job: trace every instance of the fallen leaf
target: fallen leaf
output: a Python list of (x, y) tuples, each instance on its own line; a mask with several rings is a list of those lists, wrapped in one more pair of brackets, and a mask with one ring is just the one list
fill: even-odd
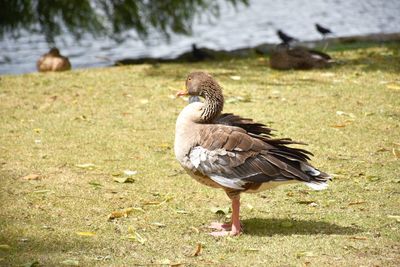
[(254, 248), (246, 248), (245, 251), (252, 252), (260, 251), (260, 249)]
[(163, 265), (171, 265), (171, 261), (168, 259), (164, 259), (158, 262), (160, 263), (158, 264)]
[(145, 210), (140, 207), (133, 207), (132, 210), (135, 211), (145, 212)]
[(236, 75), (229, 76), (230, 79), (235, 80), (240, 80), (241, 78), (242, 77), (237, 75)]
[(380, 179), (380, 177), (373, 175), (370, 175), (366, 176), (366, 178), (367, 180), (373, 182), (381, 180)]
[(339, 123), (337, 124), (331, 125), (331, 127), (336, 128), (343, 128), (347, 126), (349, 124)]
[(389, 89), (396, 90), (400, 90), (400, 85), (394, 84), (388, 84), (386, 87)]
[(356, 202), (351, 202), (348, 204), (349, 206), (354, 205), (364, 204), (367, 202), (365, 201), (354, 201)]
[(25, 267), (39, 267), (40, 265), (41, 264), (37, 261), (33, 261), (33, 262), (26, 263), (21, 266)]
[(85, 169), (89, 169), (91, 170), (95, 168), (96, 166), (95, 164), (91, 163), (85, 163), (83, 164), (76, 164), (75, 166), (79, 168)]
[(304, 204), (308, 205), (316, 202), (313, 200), (300, 200), (302, 201), (297, 201), (297, 203), (302, 204)]
[(393, 155), (397, 158), (400, 158), (400, 150), (396, 148), (393, 148), (392, 151)]
[(347, 116), (353, 118), (357, 117), (352, 113), (348, 113), (343, 111), (336, 111), (336, 114), (340, 116)]
[(245, 95), (247, 96), (242, 97), (244, 96), (238, 96), (230, 97), (225, 100), (226, 103), (230, 103), (245, 102), (251, 102), (251, 96), (249, 95)]
[(120, 183), (133, 183), (136, 181), (133, 178), (129, 177), (115, 177), (114, 176), (113, 181)]
[(192, 254), (193, 257), (196, 257), (200, 255), (202, 251), (202, 244), (200, 243), (198, 243), (193, 253)]
[(39, 177), (41, 177), (37, 174), (30, 174), (28, 175), (27, 175), (21, 178), (21, 179), (26, 180), (39, 180)]
[(128, 217), (128, 216), (131, 212), (132, 214), (133, 208), (128, 208), (121, 210), (117, 211), (113, 211), (108, 217), (108, 220), (112, 220), (118, 218), (124, 217)]
[(359, 236), (352, 236), (347, 238), (350, 238), (348, 239), (359, 240), (367, 240), (368, 238), (367, 237)]
[(32, 192), (32, 193), (37, 194), (45, 194), (51, 192), (51, 190), (43, 189), (45, 190), (37, 190)]
[(195, 233), (199, 234), (200, 232), (201, 231), (197, 228), (193, 226), (192, 226), (189, 228), (195, 232)]
[(132, 176), (137, 174), (137, 171), (128, 170), (124, 170), (124, 172), (123, 173), (128, 176)]
[(305, 257), (315, 257), (315, 254), (311, 251), (300, 251), (302, 252), (298, 252), (296, 256), (298, 257), (296, 258)]
[(164, 202), (158, 201), (147, 201), (142, 204), (144, 205), (160, 205)]
[(184, 210), (176, 209), (176, 211), (175, 209), (176, 213), (181, 214), (188, 214), (188, 212)]
[(146, 241), (146, 239), (141, 236), (133, 227), (129, 227), (128, 230), (128, 231), (130, 234), (128, 237), (128, 239), (137, 241), (138, 242), (142, 244), (143, 245)]
[(11, 249), (11, 247), (9, 245), (5, 244), (0, 244), (0, 250), (4, 250), (3, 251)]
[(156, 222), (152, 222), (151, 225), (158, 226), (156, 227), (162, 228), (166, 227), (166, 225), (162, 223)]
[(76, 232), (77, 235), (82, 236), (87, 236), (87, 237), (91, 236), (95, 236), (97, 234), (94, 232)]
[(283, 221), (281, 224), (282, 227), (287, 228), (293, 227), (293, 223), (290, 221)]
[(60, 264), (70, 266), (79, 266), (79, 262), (78, 260), (68, 259), (66, 260), (65, 260), (61, 262), (60, 263)]
[(379, 148), (376, 152), (384, 152), (391, 151), (389, 149), (382, 147), (383, 148)]
[(250, 204), (248, 204), (246, 205), (249, 210), (252, 211), (254, 210), (254, 207)]
[(394, 219), (398, 222), (400, 222), (400, 215), (388, 215), (387, 217), (391, 219)]
[(210, 208), (211, 212), (212, 212), (216, 214), (223, 215), (225, 215), (231, 212), (231, 211), (230, 207), (222, 208), (216, 207), (212, 207)]

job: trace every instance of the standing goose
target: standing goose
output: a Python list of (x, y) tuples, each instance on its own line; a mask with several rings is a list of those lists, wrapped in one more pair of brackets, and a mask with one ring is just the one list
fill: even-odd
[(287, 147), (291, 144), (300, 144), (287, 138), (281, 139), (271, 139), (271, 130), (264, 125), (232, 114), (221, 114), (224, 103), (224, 99), (221, 87), (211, 75), (203, 72), (194, 72), (188, 75), (186, 82), (186, 91), (178, 92), (178, 96), (182, 95), (199, 96), (204, 98), (204, 102), (194, 102), (188, 105), (182, 110), (177, 119), (174, 149), (177, 160), (189, 175), (202, 184), (216, 188), (222, 188), (232, 201), (232, 219), (230, 225), (218, 224), (212, 224), (213, 228), (221, 231), (210, 233), (215, 236), (238, 235), (242, 231), (239, 217), (240, 203), (240, 193), (245, 192), (253, 193), (273, 188), (281, 184), (296, 182), (304, 182), (315, 190), (325, 189), (330, 176), (325, 173), (314, 168), (307, 161), (309, 152), (303, 149)]
[(70, 62), (68, 58), (61, 55), (59, 49), (58, 49), (54, 47), (50, 49), (48, 53), (43, 54), (41, 57), (37, 62), (37, 69), (39, 72), (58, 71), (63, 71), (70, 70), (71, 66)]

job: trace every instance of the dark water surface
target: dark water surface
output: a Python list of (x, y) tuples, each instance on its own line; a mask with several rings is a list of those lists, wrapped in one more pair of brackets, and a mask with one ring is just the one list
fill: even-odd
[[(275, 33), (277, 29), (282, 29), (301, 40), (307, 41), (322, 38), (313, 28), (316, 22), (328, 27), (339, 37), (377, 33), (400, 33), (400, 0), (265, 0), (250, 0), (250, 6), (239, 5), (236, 9), (225, 4), (221, 5), (221, 16), (217, 19), (211, 19), (203, 15), (197, 18), (193, 27), (193, 36), (173, 35), (169, 42), (155, 32), (150, 34), (148, 41), (144, 42), (137, 38), (135, 32), (129, 33), (132, 37), (122, 43), (116, 43), (108, 38), (94, 39), (89, 36), (85, 37), (79, 42), (74, 41), (70, 36), (66, 35), (56, 41), (62, 53), (70, 58), (73, 68), (80, 68), (109, 66), (115, 61), (122, 58), (151, 57), (173, 58), (186, 51), (190, 51), (192, 43), (196, 43), (198, 47), (205, 47), (217, 50), (230, 50), (247, 47), (251, 47), (264, 43), (278, 43), (279, 41)], [(5, 38), (0, 42), (0, 74), (16, 74), (32, 72), (36, 71), (35, 63), (40, 55), (48, 51), (48, 46), (42, 36), (27, 34), (16, 40)]]

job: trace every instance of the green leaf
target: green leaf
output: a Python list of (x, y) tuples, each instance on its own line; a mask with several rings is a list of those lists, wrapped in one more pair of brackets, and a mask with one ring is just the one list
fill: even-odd
[(115, 177), (114, 176), (113, 181), (120, 183), (133, 183), (136, 181), (133, 178), (129, 177)]
[(32, 262), (26, 263), (22, 266), (25, 267), (36, 267), (40, 266), (40, 263), (37, 261)]
[(11, 248), (9, 245), (5, 244), (0, 244), (0, 250), (6, 251), (4, 250), (10, 250)]
[(230, 207), (223, 208), (217, 207), (212, 207), (210, 208), (211, 212), (212, 212), (216, 214), (222, 215), (226, 215), (230, 213), (231, 211)]
[(281, 224), (281, 226), (285, 228), (289, 228), (294, 226), (292, 222), (290, 221), (283, 221)]
[(66, 260), (65, 260), (61, 262), (60, 263), (60, 264), (70, 266), (79, 266), (79, 262), (78, 260), (68, 259)]

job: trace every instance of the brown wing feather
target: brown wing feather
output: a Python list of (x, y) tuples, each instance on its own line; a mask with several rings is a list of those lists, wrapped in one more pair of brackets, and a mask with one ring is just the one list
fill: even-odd
[[(305, 159), (306, 156), (302, 150), (293, 149), (283, 145), (289, 142), (287, 138), (280, 141), (274, 140), (274, 146), (266, 140), (253, 137), (240, 128), (223, 125), (205, 125), (201, 132), (201, 139), (198, 145), (208, 153), (198, 167), (199, 171), (208, 176), (217, 175), (230, 179), (239, 179), (246, 183), (259, 183), (268, 182), (272, 180), (298, 180), (306, 182), (315, 181), (326, 181), (321, 178), (324, 174), (322, 173), (320, 179), (315, 178), (301, 169), (301, 161), (305, 164), (309, 165)], [(212, 160), (207, 159), (212, 158)]]

